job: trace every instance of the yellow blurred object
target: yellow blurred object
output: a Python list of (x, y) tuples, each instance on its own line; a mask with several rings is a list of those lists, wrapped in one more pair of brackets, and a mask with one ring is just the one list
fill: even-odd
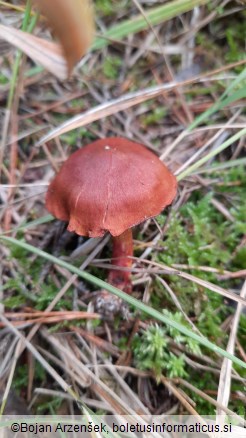
[(74, 66), (86, 52), (92, 43), (94, 32), (94, 21), (93, 6), (91, 0), (35, 0), (38, 10), (46, 17), (51, 28), (55, 35), (58, 39), (62, 47), (63, 52), (67, 62), (68, 74), (69, 74)]

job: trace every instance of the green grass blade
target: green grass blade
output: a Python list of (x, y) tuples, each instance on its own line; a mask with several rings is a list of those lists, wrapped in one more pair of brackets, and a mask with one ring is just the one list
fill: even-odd
[(229, 168), (239, 166), (245, 166), (246, 164), (246, 158), (241, 158), (239, 159), (232, 160), (216, 165), (212, 165), (211, 167), (207, 168), (200, 169), (195, 172), (196, 174), (207, 173), (211, 173), (220, 171)]
[[(18, 77), (19, 69), (22, 56), (22, 52), (18, 50), (16, 57), (13, 67), (13, 72), (10, 83), (10, 89), (8, 97), (7, 108), (10, 109), (13, 101), (14, 95), (15, 90)], [(21, 29), (24, 31), (27, 31), (28, 24), (31, 16), (31, 0), (27, 0), (23, 22)]]
[(128, 20), (126, 20), (114, 26), (110, 29), (104, 33), (103, 37), (97, 37), (97, 38), (92, 46), (92, 50), (100, 49), (108, 45), (110, 43), (106, 39), (120, 40), (127, 36), (149, 28), (149, 24), (153, 25), (157, 25), (181, 14), (187, 12), (191, 10), (196, 6), (208, 3), (208, 0), (175, 0), (166, 4), (146, 10), (145, 9), (145, 13), (148, 23), (143, 15), (138, 15)]
[(19, 226), (14, 228), (9, 231), (3, 232), (2, 235), (3, 235), (15, 232), (15, 233), (19, 231), (24, 230), (44, 224), (54, 220), (54, 217), (50, 214), (49, 214), (29, 222), (24, 222), (19, 225)]
[(1, 236), (0, 239), (11, 244), (16, 245), (41, 257), (66, 269), (98, 287), (98, 288), (107, 290), (114, 295), (120, 298), (135, 308), (141, 311), (151, 317), (159, 321), (176, 329), (185, 335), (195, 340), (199, 343), (218, 354), (229, 359), (236, 364), (246, 369), (246, 363), (213, 343), (204, 337), (198, 335), (182, 325), (174, 321), (170, 318), (158, 311), (129, 295), (98, 278), (68, 263), (25, 242), (9, 237)]
[(223, 94), (222, 94), (221, 98), (223, 98), (229, 95), (230, 91), (234, 89), (241, 83), (246, 80), (246, 67), (231, 83), (227, 88)]
[(224, 142), (218, 147), (214, 150), (213, 150), (205, 156), (192, 165), (182, 172), (177, 176), (177, 180), (179, 181), (188, 176), (192, 173), (198, 168), (213, 157), (215, 156), (243, 136), (246, 135), (246, 128), (244, 128), (228, 139)]
[(191, 131), (201, 123), (205, 121), (218, 111), (222, 110), (223, 108), (232, 103), (246, 97), (246, 87), (242, 87), (241, 89), (237, 90), (231, 95), (230, 95), (225, 98), (224, 93), (223, 96), (223, 100), (221, 95), (221, 97), (218, 101), (207, 110), (194, 120), (188, 128), (188, 131)]

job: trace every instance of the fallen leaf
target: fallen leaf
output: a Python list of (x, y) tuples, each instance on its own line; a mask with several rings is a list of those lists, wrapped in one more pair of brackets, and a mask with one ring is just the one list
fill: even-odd
[(94, 31), (93, 6), (91, 0), (35, 0), (35, 3), (40, 12), (46, 17), (51, 28), (58, 39), (62, 47), (63, 53), (66, 59), (68, 68), (68, 74), (86, 52), (92, 43)]
[(57, 44), (53, 42), (45, 40), (30, 34), (14, 28), (3, 25), (0, 25), (0, 37), (6, 41), (22, 51), (34, 61), (43, 66), (47, 70), (53, 74), (59, 79), (62, 80), (66, 79), (67, 75), (67, 68), (66, 61), (63, 55), (61, 47)]
[(72, 69), (86, 52), (92, 43), (94, 31), (93, 6), (90, 0), (35, 0), (37, 7), (40, 11), (47, 18), (48, 22), (58, 39), (59, 43), (48, 41), (20, 30), (4, 25), (0, 25), (0, 38), (6, 41), (23, 52), (35, 62), (42, 66), (60, 80), (65, 80), (70, 74)]

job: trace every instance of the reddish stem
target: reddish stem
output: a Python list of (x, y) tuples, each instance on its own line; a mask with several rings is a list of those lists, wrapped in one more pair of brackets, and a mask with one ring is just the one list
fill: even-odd
[(117, 237), (113, 237), (112, 263), (112, 264), (120, 268), (128, 268), (129, 271), (114, 269), (110, 270), (108, 277), (108, 282), (114, 286), (130, 294), (132, 290), (131, 275), (130, 269), (132, 265), (133, 248), (132, 229), (129, 229)]

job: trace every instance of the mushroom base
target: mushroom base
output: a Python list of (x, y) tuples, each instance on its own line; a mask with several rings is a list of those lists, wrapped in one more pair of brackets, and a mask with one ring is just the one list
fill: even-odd
[(131, 274), (130, 269), (132, 265), (133, 248), (132, 229), (129, 229), (120, 235), (113, 238), (112, 264), (115, 268), (111, 269), (108, 276), (108, 282), (112, 285), (120, 289), (129, 294), (131, 294), (132, 290)]

